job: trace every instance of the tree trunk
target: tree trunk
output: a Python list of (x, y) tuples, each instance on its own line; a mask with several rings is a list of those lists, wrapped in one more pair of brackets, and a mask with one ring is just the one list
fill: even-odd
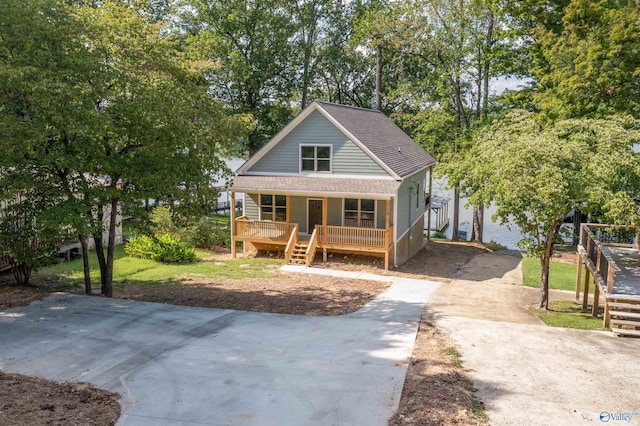
[(118, 199), (112, 199), (110, 204), (109, 233), (106, 264), (105, 271), (106, 273), (103, 281), (104, 285), (104, 296), (109, 297), (113, 297), (113, 287), (112, 283), (113, 277), (113, 269), (115, 246), (116, 226), (117, 222), (118, 208), (119, 203)]
[(28, 266), (26, 262), (17, 262), (11, 257), (10, 262), (11, 270), (14, 276), (14, 278), (17, 284), (25, 286), (29, 285), (29, 281), (31, 273), (33, 269), (32, 267)]
[(548, 310), (549, 288), (549, 273), (550, 261), (553, 251), (554, 242), (556, 231), (556, 225), (554, 220), (552, 228), (546, 236), (545, 247), (545, 251), (540, 257), (542, 270), (541, 275), (541, 294), (539, 308), (542, 309)]
[(483, 242), (483, 234), (484, 212), (484, 204), (480, 204), (476, 207), (474, 207), (473, 214), (473, 230), (472, 241), (482, 244)]
[(382, 92), (382, 70), (383, 66), (382, 57), (382, 47), (379, 43), (376, 47), (376, 102), (375, 109), (381, 112)]
[(454, 188), (454, 210), (453, 214), (452, 235), (452, 241), (456, 242), (459, 241), (459, 215), (460, 201), (459, 186), (457, 183)]
[(83, 264), (83, 270), (85, 289), (85, 293), (88, 295), (92, 294), (92, 288), (90, 275), (90, 271), (88, 249), (88, 244), (86, 236), (80, 233), (79, 240), (81, 245)]

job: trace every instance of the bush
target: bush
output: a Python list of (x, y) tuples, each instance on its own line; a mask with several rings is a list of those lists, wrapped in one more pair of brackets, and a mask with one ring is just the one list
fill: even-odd
[(156, 241), (152, 238), (146, 235), (141, 235), (137, 236), (132, 236), (125, 246), (125, 251), (129, 256), (141, 258), (146, 259), (153, 259), (154, 255), (158, 249)]
[(209, 249), (216, 247), (230, 247), (230, 229), (228, 225), (215, 220), (213, 220), (206, 218), (201, 218), (195, 225), (183, 230), (182, 234), (187, 242), (198, 248)]
[(155, 258), (153, 259), (164, 263), (191, 263), (196, 261), (197, 257), (194, 248), (181, 241), (177, 236), (169, 234), (163, 234), (156, 239), (160, 249)]
[(125, 251), (128, 255), (145, 259), (149, 259), (165, 263), (190, 263), (196, 261), (197, 257), (194, 248), (180, 241), (177, 236), (170, 234), (162, 234), (155, 238), (144, 235), (132, 237), (125, 247)]

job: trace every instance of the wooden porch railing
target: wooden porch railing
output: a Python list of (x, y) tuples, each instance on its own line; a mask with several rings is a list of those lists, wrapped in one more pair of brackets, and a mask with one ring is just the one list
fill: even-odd
[(281, 222), (255, 221), (246, 220), (246, 218), (242, 217), (237, 219), (236, 218), (234, 233), (236, 237), (275, 240), (288, 240), (290, 235), (289, 231), (294, 226), (291, 223), (288, 229), (287, 223)]
[(322, 244), (329, 244), (360, 247), (371, 247), (385, 249), (392, 243), (393, 235), (393, 227), (385, 229), (330, 226), (323, 226), (319, 225), (315, 228), (319, 230), (318, 240)]
[(318, 242), (318, 226), (316, 226), (312, 234), (307, 247), (305, 254), (305, 263), (308, 268), (315, 257)]
[(298, 224), (293, 224), (289, 239), (284, 253), (285, 261), (288, 264), (292, 253), (298, 241)]

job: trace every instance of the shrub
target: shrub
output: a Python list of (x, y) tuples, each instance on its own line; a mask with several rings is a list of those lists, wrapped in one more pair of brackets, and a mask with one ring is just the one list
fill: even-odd
[(202, 218), (193, 226), (187, 228), (182, 231), (182, 234), (187, 242), (198, 248), (209, 249), (216, 247), (230, 247), (230, 230), (228, 225), (212, 219)]
[(156, 239), (159, 246), (159, 250), (155, 258), (153, 259), (164, 263), (191, 263), (196, 261), (197, 257), (194, 248), (181, 241), (177, 236), (170, 234), (163, 234)]
[(182, 242), (177, 236), (170, 234), (162, 234), (155, 238), (144, 235), (132, 237), (125, 247), (125, 251), (128, 255), (145, 259), (149, 259), (165, 263), (190, 263), (196, 261), (197, 257), (194, 248)]
[(125, 246), (125, 251), (129, 256), (141, 258), (146, 259), (153, 259), (154, 255), (158, 250), (156, 241), (152, 238), (146, 235), (141, 235), (137, 236), (132, 236)]

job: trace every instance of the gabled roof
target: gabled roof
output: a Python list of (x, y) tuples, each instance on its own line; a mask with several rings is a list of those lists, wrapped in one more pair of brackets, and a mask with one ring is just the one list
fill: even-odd
[(414, 141), (401, 129), (380, 111), (345, 106), (322, 102), (317, 102), (320, 106), (346, 129), (359, 141), (364, 145), (379, 159), (399, 176), (404, 177), (435, 163), (435, 159)]
[(313, 111), (317, 110), (355, 143), (394, 178), (401, 179), (415, 172), (431, 165), (435, 164), (435, 159), (414, 141), (380, 111), (353, 107), (316, 101), (306, 108), (268, 143), (251, 158), (238, 170), (238, 176), (244, 173), (251, 167)]

